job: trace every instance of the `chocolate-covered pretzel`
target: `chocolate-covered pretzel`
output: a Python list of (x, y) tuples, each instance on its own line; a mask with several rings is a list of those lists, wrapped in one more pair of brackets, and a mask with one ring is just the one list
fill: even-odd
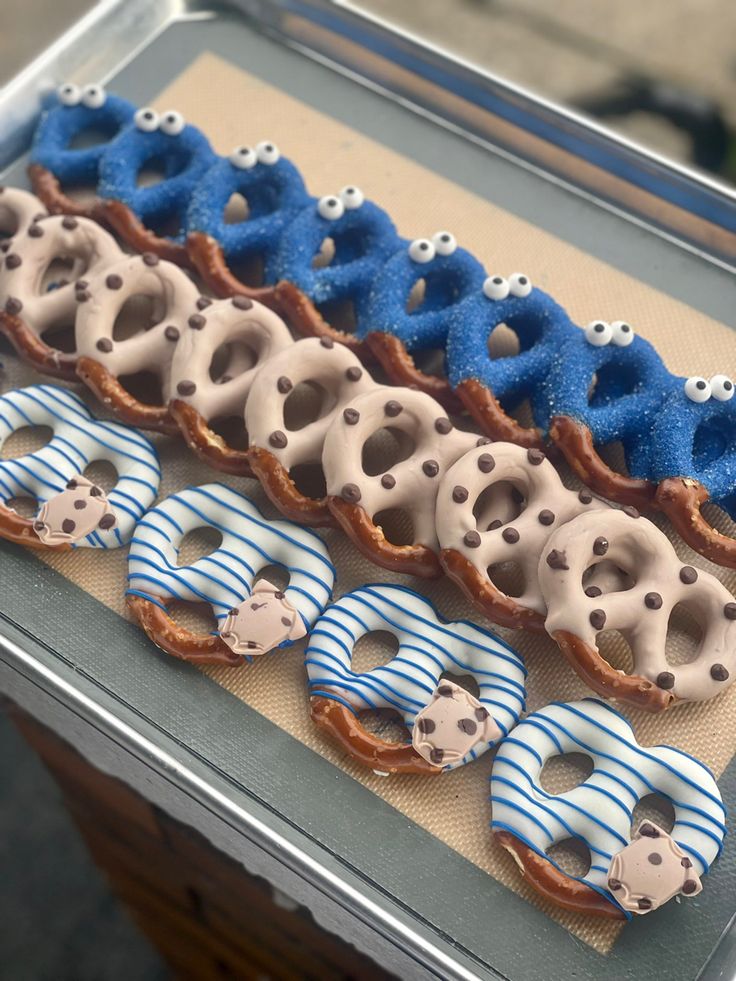
[[(125, 421), (142, 427), (176, 433), (177, 427), (169, 411), (171, 364), (176, 343), (184, 331), (201, 329), (204, 318), (196, 309), (197, 291), (188, 277), (174, 264), (161, 260), (150, 252), (139, 256), (126, 256), (85, 282), (83, 290), (77, 292), (76, 340), (78, 357), (77, 374), (102, 402), (112, 407), (117, 415)], [(137, 318), (119, 328), (117, 322), (124, 305), (135, 296), (151, 302), (153, 325), (147, 329)], [(152, 391), (151, 402), (145, 402), (126, 388), (124, 381), (142, 373), (153, 375), (161, 391)]]
[(201, 297), (192, 313), (202, 324), (195, 329), (184, 328), (174, 348), (169, 386), (172, 399), (170, 411), (191, 449), (218, 470), (245, 475), (251, 474), (247, 451), (240, 447), (232, 446), (211, 427), (216, 420), (236, 420), (245, 438), (244, 419), (245, 407), (254, 379), (264, 363), (294, 342), (288, 329), (279, 316), (261, 304), (246, 297), (236, 296), (231, 299), (213, 300)]
[[(344, 346), (335, 344), (330, 337), (302, 339), (271, 358), (261, 369), (254, 380), (246, 406), (245, 421), (249, 439), (248, 457), (252, 468), (271, 500), (288, 518), (314, 525), (334, 524), (325, 495), (311, 496), (299, 490), (294, 479), (295, 468), (311, 466), (321, 469), (325, 437), (332, 423), (358, 395), (377, 386), (354, 354)], [(304, 414), (310, 409), (298, 406), (300, 394), (309, 394), (320, 401), (311, 417)], [(297, 402), (290, 412), (291, 399)]]
[[(596, 698), (568, 703), (555, 702), (528, 715), (502, 744), (496, 756), (491, 777), (492, 828), (495, 839), (512, 854), (525, 879), (546, 898), (568, 910), (593, 916), (620, 920), (651, 912), (676, 896), (694, 897), (703, 889), (701, 880), (721, 851), (726, 828), (725, 809), (714, 776), (702, 762), (671, 746), (640, 747), (629, 721)], [(579, 785), (559, 793), (547, 792), (540, 777), (547, 761), (571, 753), (586, 755), (592, 762), (592, 772)], [(675, 820), (669, 833), (646, 819), (632, 828), (634, 808), (642, 798), (655, 793), (671, 803)], [(553, 846), (571, 838), (589, 849), (590, 867), (578, 876), (564, 870), (553, 856)]]
[[(241, 665), (274, 649), (287, 647), (307, 633), (330, 600), (336, 574), (326, 547), (316, 534), (285, 521), (267, 520), (248, 499), (222, 484), (210, 484), (181, 490), (148, 512), (138, 525), (130, 548), (127, 605), (154, 644), (172, 656), (202, 664)], [(199, 528), (210, 528), (220, 533), (222, 540), (219, 548), (187, 565), (180, 562), (180, 547), (185, 534)], [(189, 631), (172, 618), (172, 604), (208, 604), (218, 627), (216, 633)], [(286, 570), (290, 581), (282, 589), (257, 576), (263, 568), (275, 564)]]
[[(660, 711), (679, 701), (699, 701), (711, 698), (725, 690), (736, 677), (736, 602), (727, 588), (711, 574), (681, 562), (664, 533), (629, 507), (623, 511), (612, 509), (602, 516), (599, 512), (585, 513), (559, 527), (549, 539), (539, 562), (539, 584), (548, 610), (544, 627), (574, 668), (596, 692), (651, 711)], [(694, 658), (684, 664), (669, 661), (668, 627), (672, 611), (679, 603), (694, 618), (701, 631)], [(616, 669), (601, 655), (596, 638), (604, 630), (617, 630), (629, 644), (633, 657), (633, 674), (627, 674)], [(629, 577), (625, 583), (589, 593), (586, 572), (601, 562), (612, 563)]]
[[(399, 585), (372, 584), (355, 589), (331, 605), (313, 627), (305, 654), (313, 720), (330, 734), (351, 757), (381, 774), (408, 773), (435, 775), (471, 762), (513, 730), (525, 706), (525, 669), (521, 656), (493, 634), (467, 622), (445, 622), (425, 598)], [(375, 630), (391, 633), (398, 643), (397, 653), (389, 662), (360, 673), (351, 667), (355, 643)], [(391, 742), (365, 728), (362, 716), (373, 711), (396, 713), (411, 734), (411, 741)], [(477, 697), (446, 675), (469, 676), (478, 684)]]
[[(336, 416), (326, 435), (322, 459), (330, 511), (361, 552), (378, 564), (397, 572), (406, 572), (425, 577), (438, 576), (441, 571), (438, 556), (439, 547), (435, 524), (435, 504), (442, 476), (459, 457), (477, 442), (477, 436), (456, 429), (437, 402), (424, 393), (405, 388), (377, 387), (348, 401), (340, 414)], [(388, 539), (381, 525), (381, 514), (388, 511), (402, 511), (411, 522), (410, 542), (397, 545)], [(396, 442), (399, 459), (391, 463), (379, 446), (375, 462), (366, 460), (368, 441), (382, 435)]]

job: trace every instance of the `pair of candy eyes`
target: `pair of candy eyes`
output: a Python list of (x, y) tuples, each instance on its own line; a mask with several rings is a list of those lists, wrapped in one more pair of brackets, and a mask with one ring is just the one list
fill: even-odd
[(711, 377), (710, 381), (698, 376), (694, 376), (687, 379), (684, 386), (685, 395), (690, 400), (697, 403), (707, 402), (711, 397), (723, 402), (730, 400), (734, 395), (734, 382), (727, 376), (720, 373)]
[(408, 252), (411, 260), (418, 263), (427, 263), (431, 261), (437, 256), (448, 256), (454, 253), (457, 248), (457, 242), (454, 236), (446, 231), (439, 231), (434, 234), (431, 239), (417, 239), (410, 244)]
[(67, 83), (58, 88), (57, 95), (61, 104), (68, 107), (77, 106), (80, 102), (88, 108), (99, 108), (103, 106), (106, 100), (106, 93), (103, 87), (98, 85), (88, 85), (82, 88), (72, 83)]
[(254, 148), (247, 146), (241, 146), (234, 149), (228, 158), (229, 162), (238, 169), (248, 170), (254, 168), (258, 162), (269, 167), (277, 163), (280, 158), (280, 152), (277, 146), (269, 141), (261, 141)]
[(159, 129), (167, 135), (174, 136), (178, 135), (184, 130), (186, 123), (181, 113), (171, 110), (159, 115), (155, 110), (145, 107), (138, 110), (134, 116), (134, 124), (137, 129), (144, 132), (153, 132)]
[(354, 210), (361, 207), (365, 199), (363, 193), (358, 187), (350, 185), (343, 188), (338, 195), (328, 195), (321, 198), (318, 203), (317, 209), (320, 216), (327, 220), (337, 220), (343, 216), (346, 210)]
[(514, 273), (507, 279), (500, 276), (488, 276), (484, 282), (482, 288), (485, 296), (489, 299), (498, 301), (505, 299), (510, 295), (521, 298), (528, 296), (532, 289), (532, 283), (527, 275), (520, 273)]
[(634, 331), (628, 323), (621, 321), (607, 322), (598, 320), (590, 323), (584, 328), (585, 340), (593, 346), (598, 347), (606, 346), (612, 343), (616, 346), (625, 347), (633, 342), (635, 335)]

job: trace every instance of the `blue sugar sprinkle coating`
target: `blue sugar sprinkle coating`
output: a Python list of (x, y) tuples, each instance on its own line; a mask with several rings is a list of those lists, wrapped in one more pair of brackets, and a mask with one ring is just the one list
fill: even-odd
[[(445, 347), (452, 317), (457, 307), (470, 296), (481, 291), (486, 272), (480, 262), (466, 250), (457, 247), (451, 255), (437, 255), (428, 263), (417, 263), (410, 258), (408, 248), (404, 247), (395, 253), (379, 272), (373, 284), (365, 326), (358, 329), (358, 336), (362, 337), (371, 332), (389, 333), (399, 338), (409, 352)], [(412, 289), (420, 280), (424, 280), (424, 296), (422, 304), (409, 313), (406, 308)]]
[(547, 428), (552, 415), (565, 415), (582, 423), (590, 429), (596, 444), (603, 445), (618, 441), (622, 443), (629, 471), (634, 477), (649, 477), (651, 470), (650, 456), (652, 447), (651, 432), (665, 398), (676, 380), (667, 370), (653, 346), (637, 335), (629, 346), (621, 347), (612, 343), (597, 347), (587, 341), (583, 330), (576, 328), (575, 334), (566, 342), (553, 362), (543, 387), (544, 401), (546, 405), (544, 422)]
[[(564, 341), (580, 332), (563, 308), (542, 290), (534, 288), (526, 298), (510, 295), (504, 300), (489, 300), (481, 290), (456, 307), (451, 322), (447, 341), (446, 356), (449, 380), (454, 389), (463, 380), (474, 379), (487, 387), (508, 412), (527, 398), (531, 400), (533, 413), (544, 419), (546, 406), (540, 387)], [(490, 358), (488, 345), (493, 329), (504, 323), (517, 335), (520, 353), (508, 357)]]
[[(178, 218), (179, 231), (170, 238), (181, 243), (186, 235), (186, 214), (193, 192), (216, 158), (205, 135), (193, 125), (187, 124), (179, 135), (169, 135), (161, 130), (147, 132), (131, 126), (122, 131), (101, 157), (99, 193), (101, 197), (121, 201), (129, 207), (146, 226), (152, 227)], [(165, 178), (153, 186), (137, 186), (137, 176), (145, 166), (154, 163), (162, 167)]]
[[(287, 159), (281, 156), (273, 166), (258, 162), (251, 169), (239, 169), (226, 158), (219, 158), (208, 171), (192, 197), (187, 216), (187, 230), (207, 233), (219, 242), (227, 261), (240, 261), (251, 257), (263, 256), (267, 267), (267, 283), (275, 281), (271, 264), (283, 232), (311, 200), (298, 169)], [(227, 224), (224, 216), (227, 205), (233, 194), (241, 194), (248, 202), (248, 217), (245, 221)]]
[(651, 478), (657, 480), (672, 476), (681, 476), (696, 479), (708, 489), (711, 499), (736, 520), (736, 398), (723, 402), (713, 398), (703, 403), (696, 403), (686, 397), (684, 390), (685, 378), (678, 378), (668, 397), (664, 401), (657, 415), (650, 439), (652, 447)]
[[(101, 158), (120, 131), (131, 123), (136, 108), (125, 99), (112, 95), (106, 95), (105, 103), (99, 108), (90, 108), (81, 103), (69, 107), (57, 102), (44, 114), (36, 130), (29, 162), (48, 168), (63, 184), (92, 184), (97, 185)], [(85, 131), (93, 129), (106, 135), (108, 140), (86, 148), (71, 149), (70, 145), (74, 138)]]
[[(284, 279), (292, 282), (317, 304), (348, 299), (352, 301), (359, 332), (367, 321), (370, 292), (376, 276), (388, 258), (401, 247), (402, 242), (390, 217), (379, 206), (365, 200), (360, 207), (345, 210), (340, 218), (333, 220), (320, 216), (316, 202), (311, 202), (285, 229), (278, 252), (267, 266), (267, 275), (273, 280)], [(329, 265), (315, 268), (312, 263), (326, 237), (333, 240), (334, 256)]]

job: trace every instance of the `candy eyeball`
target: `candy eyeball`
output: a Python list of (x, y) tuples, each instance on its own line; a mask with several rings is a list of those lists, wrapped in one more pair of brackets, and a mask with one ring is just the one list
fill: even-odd
[(448, 256), (454, 253), (457, 248), (457, 242), (454, 236), (450, 233), (446, 231), (439, 231), (432, 236), (432, 241), (437, 255), (444, 256)]
[(694, 376), (687, 379), (684, 386), (684, 391), (687, 398), (692, 401), (698, 403), (703, 403), (709, 400), (712, 393), (710, 383), (704, 378), (698, 376)]
[(86, 107), (94, 109), (100, 108), (105, 104), (106, 98), (106, 92), (102, 86), (93, 84), (85, 86), (81, 94), (81, 101)]
[(246, 146), (241, 146), (234, 149), (230, 154), (228, 158), (229, 162), (238, 169), (250, 170), (257, 164), (257, 155), (253, 148)]
[(436, 253), (435, 246), (429, 239), (417, 239), (410, 244), (408, 252), (411, 260), (418, 263), (427, 263), (433, 260)]
[(261, 164), (269, 166), (276, 164), (280, 157), (280, 153), (278, 147), (273, 143), (269, 141), (261, 141), (255, 147), (258, 160)]
[(632, 328), (627, 322), (621, 321), (616, 321), (611, 323), (612, 339), (612, 343), (617, 346), (624, 347), (628, 346), (633, 342), (635, 334)]
[(358, 187), (351, 185), (347, 185), (341, 190), (339, 196), (346, 210), (352, 210), (360, 208), (364, 202), (364, 196), (362, 191)]
[(61, 104), (68, 107), (76, 106), (80, 102), (82, 95), (80, 87), (72, 83), (66, 83), (59, 87), (57, 91), (57, 96)]
[(320, 216), (326, 220), (332, 221), (337, 220), (343, 216), (345, 210), (345, 206), (341, 198), (333, 195), (328, 195), (321, 198), (318, 203), (318, 212)]
[(719, 401), (729, 401), (734, 395), (734, 383), (728, 376), (721, 374), (717, 374), (710, 378), (710, 385), (712, 397)]
[(175, 136), (181, 134), (185, 127), (185, 120), (182, 114), (176, 111), (170, 110), (161, 115), (160, 126), (161, 131), (170, 136)]
[(590, 323), (584, 328), (584, 332), (586, 341), (593, 346), (600, 347), (610, 344), (613, 336), (613, 331), (611, 325), (601, 319)]
[(526, 297), (531, 293), (532, 287), (531, 281), (525, 274), (519, 273), (514, 273), (509, 278), (509, 290), (511, 294), (517, 297)]
[(500, 276), (490, 276), (485, 279), (482, 287), (484, 295), (489, 299), (498, 301), (508, 298), (510, 290), (510, 285), (507, 279)]
[(136, 128), (144, 132), (153, 132), (159, 127), (159, 116), (156, 111), (148, 107), (138, 109), (134, 116), (134, 124)]

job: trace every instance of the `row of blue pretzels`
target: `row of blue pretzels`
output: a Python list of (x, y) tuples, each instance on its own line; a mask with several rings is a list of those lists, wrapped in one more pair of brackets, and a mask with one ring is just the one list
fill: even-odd
[[(82, 90), (67, 84), (38, 126), (31, 159), (66, 184), (94, 183), (101, 198), (121, 201), (149, 227), (160, 227), (175, 217), (179, 227), (175, 239), (183, 243), (189, 234), (199, 231), (218, 241), (229, 266), (256, 256), (263, 260), (265, 283), (289, 280), (318, 306), (345, 299), (353, 302), (358, 340), (379, 333), (395, 336), (409, 356), (438, 348), (444, 351), (448, 380), (455, 391), (469, 381), (481, 383), (508, 414), (529, 399), (535, 424), (546, 434), (555, 416), (568, 416), (588, 427), (597, 445), (621, 442), (630, 475), (656, 482), (677, 475), (701, 482), (713, 500), (736, 519), (736, 403), (733, 382), (725, 376), (683, 378), (670, 373), (653, 347), (624, 323), (595, 321), (582, 331), (550, 296), (533, 286), (525, 275), (487, 276), (482, 264), (445, 232), (410, 242), (399, 236), (389, 216), (354, 187), (318, 199), (309, 194), (297, 169), (269, 142), (238, 148), (227, 157), (217, 157), (203, 134), (177, 113), (140, 109), (94, 85)], [(492, 332), (503, 323), (512, 329), (519, 341), (518, 355), (491, 358), (487, 347)], [(248, 221), (227, 223), (224, 214), (233, 193), (248, 199)], [(163, 167), (165, 178), (152, 187), (137, 186), (138, 173), (154, 159)], [(110, 139), (87, 149), (70, 148), (75, 137), (89, 129), (102, 130)], [(329, 264), (313, 264), (326, 239), (332, 239), (334, 254)], [(420, 281), (424, 290), (422, 302), (409, 313), (406, 301)]]

